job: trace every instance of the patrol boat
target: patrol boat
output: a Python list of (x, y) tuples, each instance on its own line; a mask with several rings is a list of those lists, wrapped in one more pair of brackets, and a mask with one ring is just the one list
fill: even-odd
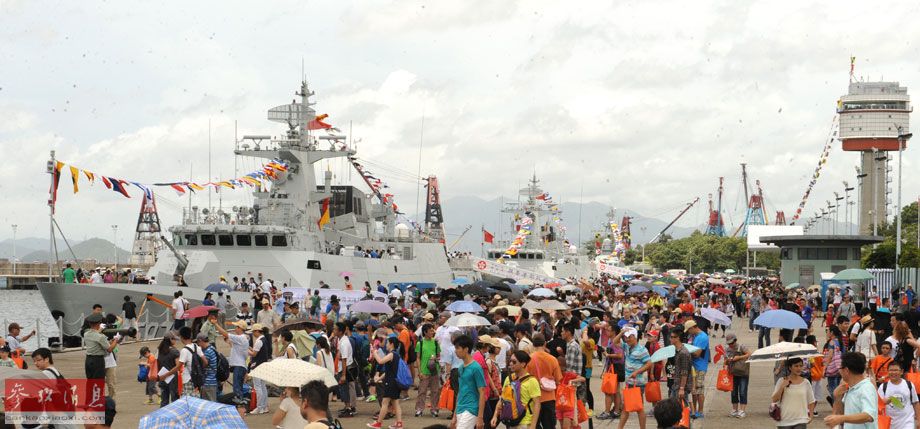
[[(38, 287), (48, 307), (56, 317), (64, 317), (63, 335), (79, 334), (81, 315), (89, 314), (94, 304), (101, 304), (107, 312), (120, 314), (124, 296), (130, 296), (134, 302), (141, 303), (151, 294), (160, 304), (168, 304), (179, 289), (193, 306), (199, 304), (206, 292), (205, 288), (222, 277), (249, 276), (272, 279), (277, 287), (318, 288), (320, 280), (333, 289), (345, 288), (345, 275), (359, 291), (365, 282), (450, 284), (452, 277), (442, 236), (423, 232), (404, 218), (399, 222), (397, 208), (390, 196), (364, 174), (356, 154), (341, 131), (322, 123), (310, 99), (314, 94), (303, 80), (294, 102), (268, 109), (268, 120), (288, 125), (283, 137), (247, 136), (236, 144), (235, 155), (260, 159), (280, 167), (269, 189), (260, 186), (254, 193), (252, 207), (237, 207), (231, 210), (191, 207), (184, 210), (182, 223), (168, 228), (171, 238), (161, 237), (163, 245), (147, 275), (156, 278), (160, 284), (88, 284), (40, 283)], [(355, 186), (332, 185), (332, 172), (323, 170), (318, 181), (316, 163), (345, 157), (359, 172), (370, 191), (366, 192)], [(144, 337), (159, 336), (167, 326), (165, 311), (154, 311), (140, 318)], [(248, 292), (228, 292), (236, 304), (251, 297)], [(188, 287), (176, 286), (181, 275)], [(315, 130), (310, 122), (325, 125)], [(372, 251), (376, 257), (365, 256)]]

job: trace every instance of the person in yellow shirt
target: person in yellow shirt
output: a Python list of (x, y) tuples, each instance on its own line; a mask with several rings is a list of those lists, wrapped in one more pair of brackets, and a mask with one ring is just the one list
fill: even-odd
[(521, 402), (526, 408), (525, 414), (521, 420), (515, 426), (507, 426), (511, 429), (535, 429), (539, 420), (533, 417), (540, 414), (540, 401), (541, 391), (539, 383), (536, 378), (528, 373), (527, 366), (531, 359), (529, 353), (519, 350), (513, 353), (510, 359), (510, 368), (513, 372), (511, 376), (505, 379), (502, 391), (501, 399), (492, 417), (491, 422), (491, 427), (497, 427), (502, 408), (502, 402), (511, 398), (512, 395), (506, 395), (506, 391), (510, 391), (510, 382), (515, 381), (522, 380), (520, 386), (520, 394)]

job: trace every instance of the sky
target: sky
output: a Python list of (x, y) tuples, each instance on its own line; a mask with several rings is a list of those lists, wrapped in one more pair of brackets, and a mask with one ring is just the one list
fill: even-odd
[[(847, 90), (850, 55), (856, 56), (857, 79), (900, 81), (912, 94), (920, 89), (919, 3), (814, 2), (658, 1), (591, 2), (513, 1), (243, 2), (39, 2), (0, 0), (0, 176), (0, 239), (9, 238), (16, 223), (19, 237), (48, 235), (46, 162), (52, 149), (59, 160), (109, 176), (145, 183), (226, 178), (258, 168), (256, 160), (233, 158), (234, 134), (280, 134), (284, 129), (264, 119), (268, 108), (290, 102), (304, 73), (316, 94), (317, 110), (330, 115), (327, 121), (352, 134), (361, 159), (390, 185), (403, 211), (414, 212), (419, 187), (412, 177), (437, 175), (443, 198), (474, 195), (487, 199), (513, 196), (534, 172), (557, 201), (594, 201), (664, 219), (675, 216), (680, 206), (700, 196), (704, 209), (681, 220), (682, 225), (705, 223), (705, 201), (724, 175), (726, 220), (736, 224), (744, 209), (739, 164), (746, 161), (751, 180), (761, 180), (769, 217), (783, 209), (789, 220), (799, 203), (830, 130), (837, 99)], [(129, 199), (83, 181), (78, 195), (61, 186), (57, 220), (68, 238), (112, 237), (112, 225), (118, 225), (118, 244), (129, 248), (140, 202), (139, 190)], [(855, 176), (856, 154), (842, 152), (836, 143), (804, 212), (813, 213)], [(920, 152), (910, 147), (903, 155), (905, 205), (920, 193), (916, 172)], [(158, 193), (160, 216), (165, 225), (177, 223), (188, 200), (166, 190)], [(222, 195), (224, 205), (247, 204), (246, 191), (229, 191)], [(342, 165), (329, 165), (340, 184), (357, 179)], [(206, 197), (197, 197), (193, 204), (207, 205)]]

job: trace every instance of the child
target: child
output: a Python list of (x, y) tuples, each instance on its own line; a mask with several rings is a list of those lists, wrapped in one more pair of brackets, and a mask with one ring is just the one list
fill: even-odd
[[(561, 384), (566, 385), (578, 385), (584, 382), (585, 378), (572, 371), (568, 371), (566, 365), (565, 356), (559, 356), (557, 359), (563, 376)], [(575, 409), (571, 410), (563, 411), (557, 408), (556, 413), (557, 420), (561, 421), (561, 429), (570, 429), (577, 426), (576, 423)], [(581, 400), (580, 395), (577, 393), (582, 389), (576, 388), (576, 401)]]
[(5, 367), (18, 368), (15, 362), (10, 357), (11, 350), (9, 346), (3, 346), (0, 350), (0, 367)]
[(869, 362), (869, 367), (871, 370), (868, 375), (875, 381), (877, 385), (888, 381), (888, 365), (894, 360), (889, 355), (892, 347), (891, 342), (886, 341), (880, 344), (880, 353)]
[(149, 347), (143, 346), (140, 351), (139, 367), (146, 367), (148, 371), (145, 393), (148, 397), (148, 398), (144, 405), (150, 405), (159, 404), (159, 394), (157, 390), (157, 360), (155, 355), (150, 351)]

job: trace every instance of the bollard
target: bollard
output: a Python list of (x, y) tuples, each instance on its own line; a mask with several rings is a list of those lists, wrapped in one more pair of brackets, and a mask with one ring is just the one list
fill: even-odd
[(59, 341), (58, 350), (59, 352), (63, 352), (64, 348), (64, 317), (60, 317), (59, 319), (58, 317), (59, 337)]
[(42, 346), (41, 339), (40, 318), (36, 318), (36, 322), (35, 329), (36, 335), (35, 335), (37, 343), (38, 344), (36, 348), (41, 348)]
[[(81, 313), (80, 324), (81, 328), (85, 321), (85, 313)], [(81, 345), (81, 349), (85, 350), (85, 344), (83, 340), (83, 339), (82, 335), (80, 341)]]

